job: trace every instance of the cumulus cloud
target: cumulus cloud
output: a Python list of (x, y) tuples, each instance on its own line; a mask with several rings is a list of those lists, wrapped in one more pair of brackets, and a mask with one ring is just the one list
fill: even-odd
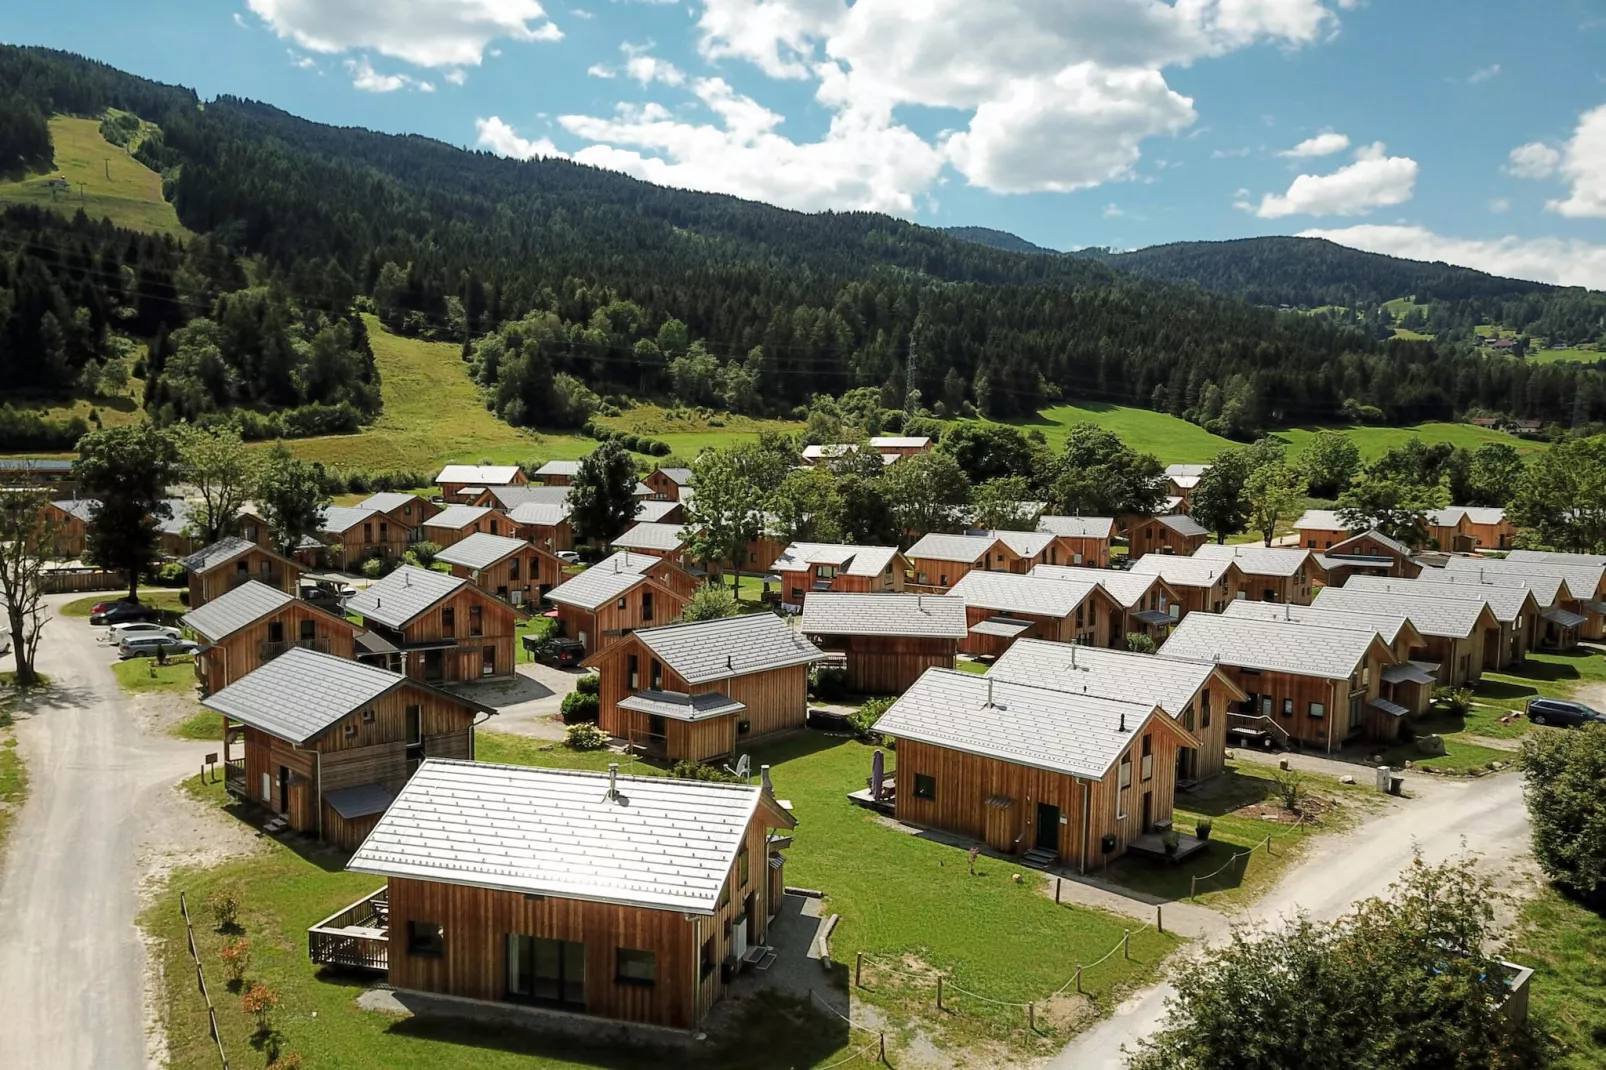
[(1508, 198), (1494, 198), (1489, 202), (1488, 207), (1491, 212), (1495, 214), (1502, 214), (1510, 210), (1511, 204)]
[(247, 0), (247, 7), (279, 35), (312, 52), (331, 54), (362, 49), (425, 67), (478, 67), (490, 41), (502, 38), (523, 41), (553, 41), (563, 37), (557, 26), (547, 19), (539, 0), (409, 0), (405, 3), (374, 3), (369, 0)]
[(526, 160), (542, 157), (566, 158), (567, 154), (559, 150), (549, 138), (530, 140), (519, 136), (513, 128), (498, 117), (476, 119), (477, 141), (478, 146), (500, 155), (517, 159)]
[(1468, 84), (1476, 85), (1498, 76), (1501, 72), (1501, 66), (1498, 62), (1489, 66), (1474, 71), (1467, 79)]
[[(360, 57), (354, 60), (346, 60), (345, 65), (352, 78), (353, 87), (361, 91), (376, 93), (388, 93), (397, 91), (414, 84), (414, 80), (406, 74), (383, 74), (376, 71), (367, 57)], [(420, 88), (428, 87), (428, 83), (419, 83)], [(424, 91), (432, 90), (432, 86)]]
[(1316, 136), (1305, 140), (1288, 150), (1280, 151), (1277, 155), (1289, 158), (1312, 158), (1328, 156), (1344, 151), (1350, 146), (1350, 140), (1347, 135), (1330, 131), (1324, 131)]
[(1606, 104), (1583, 114), (1573, 135), (1560, 155), (1558, 172), (1571, 185), (1568, 197), (1547, 202), (1547, 210), (1569, 217), (1580, 218), (1606, 218)]
[(1418, 172), (1417, 162), (1407, 157), (1388, 157), (1384, 143), (1378, 142), (1357, 149), (1354, 162), (1328, 175), (1300, 174), (1284, 194), (1265, 193), (1257, 207), (1246, 198), (1237, 200), (1237, 206), (1262, 218), (1273, 219), (1296, 215), (1364, 215), (1376, 208), (1401, 204), (1411, 199)]
[(1510, 151), (1505, 169), (1509, 173), (1517, 177), (1537, 180), (1551, 177), (1555, 174), (1561, 159), (1561, 154), (1557, 149), (1541, 142), (1535, 142), (1516, 147)]
[(1424, 261), (1441, 261), (1505, 276), (1563, 285), (1606, 289), (1606, 246), (1580, 240), (1549, 237), (1525, 239), (1512, 236), (1490, 239), (1465, 239), (1440, 235), (1420, 226), (1363, 224), (1341, 229), (1312, 229), (1301, 232), (1299, 236), (1323, 238), (1358, 249)]

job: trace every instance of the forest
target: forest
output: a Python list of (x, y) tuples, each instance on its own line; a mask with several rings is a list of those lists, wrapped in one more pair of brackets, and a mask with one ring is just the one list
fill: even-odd
[[(164, 174), (164, 190), (194, 239), (181, 246), (81, 218), (65, 222), (14, 209), (0, 218), (0, 376), (36, 392), (65, 391), (122, 357), (130, 339), (141, 349), (151, 411), (166, 419), (240, 410), (264, 433), (309, 433), (358, 425), (378, 409), (377, 379), (355, 309), (373, 310), (390, 331), (458, 342), (497, 411), (512, 422), (540, 424), (573, 411), (577, 388), (602, 394), (697, 393), (742, 411), (787, 413), (817, 394), (876, 388), (886, 407), (1011, 419), (1062, 397), (1147, 406), (1241, 439), (1265, 428), (1363, 417), (1393, 424), (1452, 418), (1474, 408), (1568, 424), (1606, 418), (1606, 385), (1593, 367), (1563, 363), (1531, 366), (1447, 341), (1385, 341), (1352, 326), (1256, 306), (1256, 295), (1208, 293), (1197, 280), (1161, 281), (1084, 256), (1022, 255), (873, 213), (795, 213), (733, 198), (673, 190), (563, 160), (513, 161), (425, 139), (319, 125), (256, 102), (224, 96), (201, 107), (192, 91), (155, 84), (66, 53), (0, 46), (0, 94), (26, 103), (0, 132), (0, 159), (26, 155), (50, 114), (124, 110), (160, 127), (136, 154)], [(1443, 268), (1444, 301), (1484, 300), (1484, 275)], [(1541, 304), (1549, 288), (1522, 283)]]

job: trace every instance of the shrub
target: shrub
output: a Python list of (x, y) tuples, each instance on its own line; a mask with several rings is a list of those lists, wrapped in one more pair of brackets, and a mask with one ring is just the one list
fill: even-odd
[(584, 694), (597, 696), (600, 692), (600, 675), (593, 673), (589, 673), (580, 677), (576, 683), (576, 692)]
[(362, 563), (361, 570), (363, 576), (370, 579), (378, 579), (384, 576), (388, 570), (386, 561), (379, 557), (370, 557)]
[(236, 987), (242, 982), (251, 960), (251, 951), (249, 943), (246, 939), (241, 938), (227, 941), (219, 952), (226, 978), (232, 987)]
[(741, 783), (741, 779), (720, 768), (689, 759), (682, 759), (674, 764), (668, 773), (673, 778), (702, 781)]
[(867, 700), (848, 718), (854, 737), (861, 741), (877, 745), (882, 745), (887, 742), (874, 730), (877, 723), (884, 713), (892, 706), (896, 699), (890, 696)]
[(1531, 733), (1524, 741), (1519, 758), (1525, 776), (1524, 793), (1532, 824), (1533, 851), (1545, 874), (1562, 887), (1585, 899), (1598, 899), (1606, 889), (1606, 801), (1599, 788), (1606, 779), (1606, 726), (1589, 725), (1570, 731), (1544, 731)]
[(1201, 818), (1196, 821), (1195, 831), (1196, 837), (1201, 840), (1208, 840), (1213, 829), (1213, 824), (1209, 819)]
[(1151, 637), (1142, 633), (1128, 633), (1125, 637), (1126, 648), (1131, 652), (1143, 654), (1155, 654), (1158, 648)]
[(208, 897), (207, 902), (219, 930), (231, 930), (237, 927), (240, 904), (240, 894), (237, 888), (229, 885), (216, 890)]
[(735, 596), (728, 587), (716, 581), (702, 583), (696, 590), (682, 612), (681, 618), (684, 623), (720, 619), (737, 615), (740, 611)]
[(1453, 716), (1464, 716), (1469, 710), (1472, 703), (1473, 693), (1471, 689), (1463, 687), (1459, 688), (1440, 686), (1433, 689), (1432, 700)]
[(156, 578), (158, 584), (165, 587), (187, 587), (188, 581), (188, 572), (182, 564), (176, 561), (164, 563), (158, 570)]
[(833, 701), (845, 696), (847, 688), (847, 673), (844, 667), (832, 665), (821, 665), (813, 670), (810, 675), (810, 691), (821, 701)]
[(1294, 770), (1275, 770), (1272, 775), (1274, 786), (1274, 793), (1286, 810), (1295, 811), (1299, 809), (1299, 805), (1304, 793), (1304, 776)]
[(431, 566), (443, 548), (438, 544), (427, 540), (413, 544), (408, 551), (414, 555), (422, 567), (427, 568)]
[(599, 716), (600, 704), (599, 695), (577, 691), (565, 695), (560, 705), (560, 711), (563, 722), (567, 725), (579, 726), (583, 724), (596, 722)]
[(595, 751), (606, 749), (611, 738), (594, 723), (578, 723), (569, 727), (565, 734), (565, 744), (569, 749), (577, 751)]
[(256, 1019), (259, 1033), (264, 1035), (272, 1031), (272, 1015), (279, 1002), (278, 994), (261, 981), (253, 983), (244, 994), (241, 1000), (242, 1010)]

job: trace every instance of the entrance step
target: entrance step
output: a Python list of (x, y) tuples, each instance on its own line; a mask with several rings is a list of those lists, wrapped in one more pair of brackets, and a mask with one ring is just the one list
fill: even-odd
[(1032, 848), (1023, 854), (1022, 859), (1026, 864), (1041, 869), (1048, 869), (1054, 865), (1058, 857), (1057, 852), (1050, 851), (1042, 848)]

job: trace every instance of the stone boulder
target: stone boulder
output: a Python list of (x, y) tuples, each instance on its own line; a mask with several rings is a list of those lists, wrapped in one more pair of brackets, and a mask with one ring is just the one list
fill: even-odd
[(1418, 738), (1415, 744), (1418, 751), (1425, 756), (1444, 756), (1447, 751), (1442, 737), (1437, 734), (1428, 734)]

